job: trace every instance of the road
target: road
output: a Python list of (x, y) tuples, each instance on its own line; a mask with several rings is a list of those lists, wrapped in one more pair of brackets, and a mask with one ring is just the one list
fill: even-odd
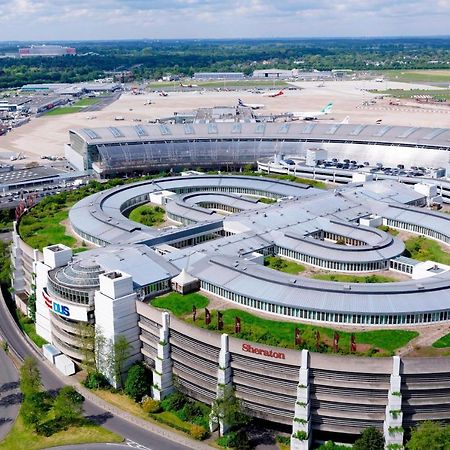
[[(120, 435), (126, 439), (147, 447), (152, 450), (189, 450), (193, 448), (195, 443), (191, 446), (182, 445), (132, 423), (116, 415), (106, 411), (87, 399), (84, 404), (85, 415), (111, 431)], [(11, 351), (13, 351), (21, 358), (28, 356), (34, 357), (38, 363), (44, 387), (49, 391), (56, 390), (64, 386), (63, 380), (51, 370), (43, 360), (39, 352), (30, 346), (13, 320), (6, 306), (3, 296), (0, 291), (0, 332), (9, 343)]]
[(13, 424), (18, 412), (21, 400), (20, 392), (18, 386), (18, 372), (11, 360), (1, 348), (0, 351), (0, 442), (6, 436)]

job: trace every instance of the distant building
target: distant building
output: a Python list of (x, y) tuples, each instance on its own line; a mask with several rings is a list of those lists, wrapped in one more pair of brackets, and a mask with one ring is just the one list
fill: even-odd
[(244, 73), (240, 72), (199, 72), (194, 74), (193, 78), (199, 80), (240, 80), (244, 79)]
[(55, 45), (32, 45), (31, 47), (19, 48), (19, 57), (31, 57), (35, 56), (46, 57), (60, 56), (71, 55), (76, 55), (76, 49), (72, 47), (66, 47)]
[(292, 70), (276, 69), (265, 69), (261, 70), (255, 70), (253, 73), (253, 78), (260, 78), (281, 79), (291, 78), (294, 76)]

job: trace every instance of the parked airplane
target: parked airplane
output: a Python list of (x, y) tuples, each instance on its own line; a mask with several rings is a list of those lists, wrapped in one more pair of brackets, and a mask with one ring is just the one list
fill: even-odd
[(297, 118), (303, 120), (314, 120), (321, 116), (329, 114), (332, 110), (333, 104), (332, 102), (329, 102), (323, 109), (319, 111), (299, 112), (295, 112), (289, 113), (293, 116), (291, 117)]
[(238, 105), (243, 107), (247, 107), (253, 109), (259, 109), (264, 108), (264, 104), (256, 104), (246, 103), (244, 102), (240, 99), (238, 99)]
[(281, 90), (276, 93), (268, 92), (263, 94), (263, 96), (268, 97), (276, 97), (284, 95), (284, 91), (282, 90)]

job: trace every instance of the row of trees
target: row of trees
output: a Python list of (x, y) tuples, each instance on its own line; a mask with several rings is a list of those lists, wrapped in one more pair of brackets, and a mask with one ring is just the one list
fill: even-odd
[[(400, 69), (415, 68), (447, 68), (445, 63), (450, 58), (450, 47), (447, 40), (427, 38), (411, 38), (409, 39), (335, 39), (305, 40), (285, 39), (281, 40), (179, 41), (149, 41), (89, 43), (73, 44), (78, 47), (78, 54), (83, 56), (68, 56), (48, 58), (11, 59), (5, 58), (0, 60), (0, 88), (19, 86), (26, 83), (55, 82), (76, 82), (90, 80), (103, 76), (104, 71), (132, 69), (137, 78), (157, 78), (166, 73), (190, 75), (197, 71), (242, 71), (249, 75), (254, 69), (267, 67), (267, 62), (280, 68), (290, 68), (297, 67), (307, 70), (317, 69), (322, 70), (341, 68), (364, 70), (368, 68)], [(3, 51), (15, 51), (16, 49), (3, 48)], [(442, 61), (442, 65), (436, 64), (429, 61)]]
[(60, 389), (55, 397), (42, 390), (40, 373), (36, 362), (33, 358), (27, 357), (20, 369), (20, 387), (23, 398), (21, 413), (22, 418), (26, 426), (32, 427), (37, 433), (45, 436), (49, 436), (70, 426), (83, 424), (87, 422), (83, 417), (83, 407), (84, 397), (80, 394), (71, 386), (66, 386)]
[[(411, 430), (410, 437), (405, 446), (406, 450), (450, 450), (450, 425), (444, 425), (440, 423), (431, 421), (426, 421)], [(373, 427), (369, 427), (362, 432), (360, 436), (355, 442), (352, 447), (353, 450), (385, 450), (385, 442), (383, 434), (377, 429)], [(327, 442), (318, 448), (318, 450), (342, 450), (347, 448), (330, 442)], [(387, 448), (392, 450), (404, 448), (404, 447), (390, 444)]]

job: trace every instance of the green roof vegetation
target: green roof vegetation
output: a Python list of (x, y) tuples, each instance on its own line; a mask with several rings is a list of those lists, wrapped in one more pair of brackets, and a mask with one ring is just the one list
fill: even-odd
[(399, 231), (386, 225), (382, 225), (376, 228), (380, 229), (382, 231), (386, 232), (392, 235), (393, 236), (397, 236), (399, 233)]
[(336, 274), (316, 274), (312, 276), (312, 278), (325, 281), (341, 282), (356, 283), (386, 283), (399, 281), (392, 277), (385, 276), (373, 274), (369, 275), (358, 275), (340, 274)]
[(155, 298), (152, 302), (152, 305), (156, 307), (170, 310), (174, 314), (178, 317), (181, 317), (192, 312), (193, 307), (194, 305), (197, 309), (204, 308), (208, 305), (209, 301), (205, 296), (197, 293), (192, 293), (183, 295), (176, 292), (172, 292), (167, 295)]
[(264, 260), (264, 265), (269, 267), (272, 269), (276, 270), (290, 274), (297, 274), (304, 271), (305, 267), (293, 261), (288, 260), (280, 257), (272, 256), (267, 256)]
[[(300, 323), (266, 319), (239, 309), (222, 310), (224, 327), (220, 332), (226, 333), (232, 336), (266, 345), (295, 349), (305, 348), (326, 353), (332, 352), (332, 343), (335, 329)], [(391, 355), (398, 349), (404, 346), (412, 339), (418, 336), (418, 332), (405, 330), (372, 330), (374, 331), (355, 332), (356, 345), (359, 345), (358, 354), (368, 356), (386, 356)], [(195, 305), (198, 311), (195, 325), (213, 331), (217, 331), (217, 311), (210, 308), (211, 318), (210, 326), (206, 326), (204, 322), (204, 311), (198, 309), (208, 306), (209, 302), (207, 298), (200, 294), (190, 294), (185, 296), (169, 294), (169, 295), (157, 298), (151, 302), (153, 306), (170, 311), (187, 322), (193, 325), (192, 314), (192, 306)], [(350, 354), (351, 332), (338, 331), (340, 337), (339, 346), (339, 354)], [(294, 341), (295, 328), (301, 329), (302, 346), (296, 346)], [(234, 329), (236, 316), (241, 319), (241, 332), (236, 334)], [(315, 334), (318, 330), (320, 334), (320, 346), (317, 350)]]
[(141, 205), (131, 211), (129, 215), (129, 219), (147, 226), (156, 226), (161, 225), (164, 221), (165, 212), (163, 208), (159, 206)]
[(441, 247), (439, 243), (431, 239), (422, 236), (412, 237), (405, 241), (405, 256), (421, 261), (425, 261), (430, 260), (439, 263), (450, 265), (450, 253), (445, 252)]

